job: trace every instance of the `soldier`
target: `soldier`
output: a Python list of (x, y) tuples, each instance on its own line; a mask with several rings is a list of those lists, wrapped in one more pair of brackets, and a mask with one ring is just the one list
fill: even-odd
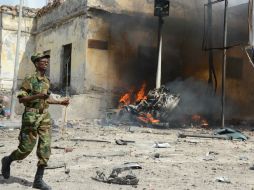
[(25, 108), (24, 112), (22, 116), (22, 125), (19, 137), (19, 145), (17, 150), (13, 151), (9, 156), (5, 156), (2, 160), (2, 174), (5, 179), (8, 179), (10, 176), (10, 166), (13, 161), (17, 160), (21, 160), (27, 157), (32, 151), (36, 143), (38, 137), (37, 155), (38, 159), (37, 170), (34, 180), (33, 187), (38, 189), (49, 190), (52, 188), (43, 181), (44, 170), (47, 165), (48, 160), (51, 153), (51, 122), (50, 115), (48, 111), (49, 104), (58, 104), (66, 106), (70, 105), (69, 104), (69, 99), (67, 98), (60, 100), (55, 100), (49, 99), (49, 94), (50, 81), (45, 75), (46, 70), (48, 66), (50, 56), (41, 53), (37, 53), (30, 57), (36, 68), (36, 72), (30, 76), (26, 77), (23, 82), (18, 95), (19, 102), (24, 104)]

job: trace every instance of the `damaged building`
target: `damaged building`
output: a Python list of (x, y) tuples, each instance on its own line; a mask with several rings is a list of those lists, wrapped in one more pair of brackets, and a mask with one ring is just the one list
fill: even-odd
[[(19, 79), (23, 79), (26, 74), (33, 71), (33, 66), (29, 58), (34, 51), (40, 51), (51, 55), (50, 66), (48, 74), (53, 85), (53, 90), (67, 92), (72, 95), (73, 99), (68, 112), (76, 114), (69, 114), (73, 119), (82, 118), (95, 118), (102, 117), (106, 109), (117, 107), (122, 94), (132, 88), (138, 89), (145, 81), (147, 90), (155, 88), (157, 62), (158, 18), (154, 16), (154, 0), (131, 1), (125, 0), (120, 1), (112, 0), (64, 0), (51, 3), (39, 10), (24, 8), (23, 13)], [(209, 59), (211, 63), (211, 52), (202, 50), (202, 41), (204, 37), (204, 27), (208, 23), (204, 23), (204, 2), (197, 0), (188, 1), (180, 0), (171, 0), (169, 17), (165, 18), (163, 27), (162, 76), (162, 84), (174, 87), (178, 82), (182, 85), (183, 89), (176, 88), (181, 94), (184, 89), (197, 88), (196, 84), (201, 83), (206, 85), (209, 78)], [(253, 117), (254, 110), (251, 106), (254, 102), (252, 85), (254, 70), (241, 46), (228, 49), (228, 62), (226, 90), (226, 96), (232, 106), (228, 106), (228, 117), (233, 118), (243, 118), (248, 119)], [(1, 27), (0, 31), (1, 37), (1, 88), (11, 88), (12, 84), (17, 27), (18, 7), (1, 6)], [(248, 3), (230, 7), (229, 12), (229, 44), (247, 44), (249, 39), (248, 28)], [(214, 42), (213, 47), (221, 47), (223, 12), (221, 5), (216, 5), (212, 15), (213, 22), (210, 27), (216, 29), (213, 34), (206, 34), (212, 36)], [(212, 57), (216, 75), (216, 94), (220, 97), (221, 80), (222, 50), (214, 50)], [(220, 102), (216, 99), (217, 107), (215, 112), (220, 113)], [(195, 104), (190, 104), (190, 110), (195, 110)], [(204, 105), (205, 110), (210, 110), (209, 106)], [(193, 92), (198, 98), (200, 94)]]

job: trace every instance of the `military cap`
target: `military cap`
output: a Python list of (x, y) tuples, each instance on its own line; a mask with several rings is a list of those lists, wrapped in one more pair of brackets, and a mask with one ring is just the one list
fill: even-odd
[(31, 56), (31, 60), (34, 64), (38, 59), (45, 58), (50, 58), (50, 55), (49, 55), (42, 53), (36, 53)]

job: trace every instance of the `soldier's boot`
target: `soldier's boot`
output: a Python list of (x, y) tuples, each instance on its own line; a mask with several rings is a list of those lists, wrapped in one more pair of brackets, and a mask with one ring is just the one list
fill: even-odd
[(43, 178), (44, 171), (45, 167), (43, 166), (38, 166), (37, 170), (33, 184), (33, 188), (44, 190), (51, 190), (51, 187), (44, 182), (42, 178)]
[(6, 156), (2, 158), (1, 163), (2, 161), (2, 166), (1, 171), (4, 178), (7, 179), (10, 177), (10, 166), (13, 160), (12, 160), (10, 156)]

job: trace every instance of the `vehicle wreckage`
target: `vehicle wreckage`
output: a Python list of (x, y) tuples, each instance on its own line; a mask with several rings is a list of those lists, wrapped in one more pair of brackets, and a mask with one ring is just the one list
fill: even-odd
[(127, 123), (138, 124), (164, 125), (171, 113), (178, 105), (180, 101), (180, 95), (171, 93), (171, 91), (164, 86), (159, 87), (161, 88), (150, 90), (147, 95), (147, 96), (134, 104), (124, 105), (122, 101), (119, 106), (120, 110), (118, 110), (117, 114), (108, 114), (105, 119), (106, 123), (116, 124), (117, 125), (121, 123)]

